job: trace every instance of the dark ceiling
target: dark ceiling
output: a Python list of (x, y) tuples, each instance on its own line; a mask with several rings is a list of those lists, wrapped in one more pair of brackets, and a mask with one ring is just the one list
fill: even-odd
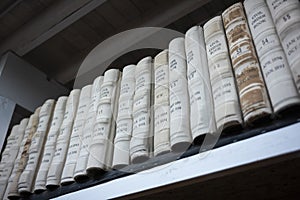
[[(95, 0), (73, 0), (71, 4), (69, 0), (0, 0), (0, 53), (2, 54), (9, 50), (13, 51), (27, 61), (45, 73), (49, 78), (54, 79), (67, 87), (72, 88), (73, 81), (77, 71), (84, 58), (95, 46), (111, 36), (128, 29), (139, 27), (148, 26), (167, 27), (184, 33), (187, 29), (196, 24), (201, 24), (210, 18), (219, 13), (237, 0), (189, 0), (185, 1), (179, 0)], [(149, 50), (133, 52), (116, 60), (112, 66), (116, 68), (121, 68), (127, 64), (132, 63), (136, 63), (141, 58), (147, 55), (155, 55), (157, 50)]]

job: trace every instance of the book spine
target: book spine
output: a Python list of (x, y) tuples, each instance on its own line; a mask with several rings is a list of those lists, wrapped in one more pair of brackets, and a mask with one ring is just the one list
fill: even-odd
[(96, 118), (92, 136), (92, 142), (89, 148), (89, 152), (90, 152), (87, 164), (87, 173), (91, 175), (97, 174), (99, 172), (105, 170), (108, 164), (106, 161), (107, 156), (113, 156), (111, 155), (107, 155), (109, 148), (110, 139), (113, 134), (114, 130), (115, 118), (114, 114), (116, 109), (115, 106), (115, 102), (117, 97), (118, 87), (119, 74), (119, 70), (115, 69), (111, 69), (105, 72), (103, 82), (101, 87), (99, 104), (98, 106)]
[(8, 181), (9, 178), (13, 169), (14, 159), (16, 158), (18, 151), (17, 135), (20, 125), (14, 125), (7, 140), (7, 141), (6, 145), (2, 154), (2, 157), (0, 165), (0, 196), (2, 200), (4, 197)]
[(152, 69), (152, 57), (146, 57), (141, 60), (138, 63), (135, 70), (135, 90), (133, 108), (133, 130), (132, 137), (130, 143), (130, 155), (132, 163), (138, 163), (142, 162), (146, 160), (150, 157), (150, 149), (151, 151), (150, 142), (152, 138), (151, 127), (152, 120), (151, 122), (151, 91)]
[(241, 3), (236, 3), (225, 10), (222, 14), (225, 30), (230, 52), (231, 59), (236, 79), (242, 111), (246, 124), (252, 124), (272, 114), (272, 110), (260, 67), (256, 54), (249, 29), (247, 23), (243, 7)]
[(91, 96), (91, 100), (89, 106), (87, 115), (83, 130), (82, 141), (80, 148), (79, 157), (78, 157), (75, 169), (74, 178), (75, 180), (86, 179), (87, 177), (86, 169), (89, 155), (89, 147), (92, 142), (92, 136), (94, 125), (96, 119), (97, 109), (99, 102), (100, 96), (101, 86), (103, 82), (103, 76), (99, 76), (94, 80), (92, 88)]
[(171, 149), (174, 151), (185, 151), (189, 147), (192, 142), (190, 127), (190, 109), (188, 88), (187, 79), (187, 67), (185, 51), (185, 45), (184, 38), (174, 38), (169, 44), (169, 58), (168, 62), (169, 68), (169, 91), (170, 113), (170, 137)]
[(37, 129), (34, 135), (33, 135), (29, 151), (29, 156), (27, 164), (25, 168), (20, 177), (18, 185), (18, 189), (20, 193), (29, 193), (33, 192), (33, 188), (35, 180), (37, 174), (37, 170), (39, 166), (41, 157), (43, 155), (43, 151), (45, 142), (49, 129), (49, 125), (51, 121), (53, 112), (53, 109), (55, 105), (55, 100), (51, 99), (49, 99), (43, 104), (39, 113), (39, 121)]
[(244, 3), (245, 10), (248, 18), (249, 25), (253, 38), (256, 50), (261, 66), (265, 81), (267, 87), (274, 112), (279, 112), (292, 105), (299, 104), (300, 102), (299, 95), (296, 87), (294, 83), (290, 68), (276, 32), (274, 24), (269, 10), (264, 0), (246, 0)]
[(46, 186), (47, 188), (51, 188), (59, 186), (63, 169), (65, 162), (71, 135), (74, 119), (77, 111), (79, 98), (80, 94), (80, 90), (78, 89), (73, 89), (70, 93), (66, 103), (66, 107), (62, 124), (61, 125), (58, 136), (57, 137), (55, 149), (53, 157), (48, 171), (47, 178)]
[(165, 50), (160, 53), (154, 58), (154, 81), (155, 85), (154, 94), (154, 155), (156, 156), (161, 154), (166, 153), (171, 151), (170, 142), (170, 115), (169, 92), (169, 78), (168, 55), (168, 50)]
[(23, 139), (19, 142), (17, 142), (18, 144), (18, 153), (13, 162), (13, 168), (8, 180), (6, 190), (3, 198), (2, 193), (0, 195), (1, 198), (5, 199), (9, 197), (12, 193), (12, 192), (16, 194), (17, 197), (19, 195), (18, 192), (17, 186), (18, 180), (17, 181), (18, 175), (18, 168), (22, 154), (28, 135), (29, 134), (25, 134), (25, 130), (28, 124), (29, 119), (28, 118), (24, 118), (20, 123), (18, 130), (18, 134), (20, 139), (22, 138)]
[(68, 150), (66, 155), (66, 159), (61, 178), (61, 184), (67, 184), (71, 183), (75, 181), (73, 177), (74, 175), (75, 168), (80, 149), (83, 133), (84, 123), (85, 123), (88, 110), (90, 102), (91, 91), (92, 85), (87, 85), (81, 89), (81, 93), (80, 93), (78, 106), (75, 119), (74, 118), (74, 123), (71, 134), (70, 139)]
[(31, 144), (32, 138), (37, 129), (38, 124), (39, 120), (39, 113), (41, 108), (40, 107), (35, 110), (35, 112), (30, 117), (28, 123), (26, 127), (25, 132), (24, 138), (26, 138), (26, 139), (22, 141), (22, 146), (23, 146), (20, 158), (17, 162), (17, 166), (15, 166), (16, 173), (11, 182), (9, 186), (8, 197), (19, 197), (20, 195), (18, 189), (18, 185), (20, 177), (26, 166), (28, 160), (29, 154), (29, 149)]
[(130, 164), (130, 153), (129, 155), (130, 147), (130, 142), (132, 134), (133, 120), (133, 102), (135, 91), (135, 71), (136, 65), (128, 65), (123, 68), (122, 79), (120, 89), (120, 95), (118, 103), (118, 112), (116, 130), (116, 135), (114, 139), (114, 148), (113, 163), (112, 167), (119, 169)]
[(187, 31), (185, 37), (185, 46), (187, 61), (187, 70), (188, 88), (190, 100), (190, 118), (191, 130), (193, 139), (195, 143), (202, 141), (205, 135), (210, 134), (214, 134), (216, 131), (216, 125), (215, 120), (212, 94), (208, 66), (203, 30), (200, 26), (194, 26)]
[(291, 69), (292, 73), (298, 92), (300, 92), (300, 33), (300, 4), (299, 0), (267, 0), (266, 2), (269, 8), (274, 23), (282, 45), (287, 58), (287, 60)]
[(59, 132), (63, 119), (65, 111), (66, 103), (68, 97), (64, 96), (62, 96), (58, 98), (58, 99), (54, 109), (53, 116), (50, 127), (45, 146), (43, 155), (41, 159), (41, 164), (39, 169), (37, 175), (35, 182), (34, 191), (39, 191), (46, 190), (46, 186), (47, 174), (54, 154), (56, 143), (56, 142)]
[(221, 132), (221, 131), (232, 128), (237, 126), (241, 126), (243, 122), (240, 107), (236, 86), (235, 79), (233, 74), (232, 67), (230, 60), (228, 48), (224, 30), (221, 16), (216, 16), (207, 22), (204, 26), (204, 35), (206, 46), (206, 50), (208, 61), (209, 70), (211, 86), (212, 86), (212, 91), (217, 130)]

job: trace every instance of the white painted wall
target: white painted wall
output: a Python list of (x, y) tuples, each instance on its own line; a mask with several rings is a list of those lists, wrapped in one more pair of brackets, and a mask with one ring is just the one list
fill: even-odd
[(1, 150), (6, 136), (7, 131), (9, 127), (10, 122), (14, 111), (15, 105), (16, 104), (12, 101), (4, 97), (0, 96), (0, 148)]
[(10, 99), (19, 105), (25, 108), (30, 111), (34, 111), (38, 106), (42, 105), (43, 102), (49, 98), (57, 99), (59, 96), (68, 94), (69, 91), (64, 87), (53, 81), (49, 81), (44, 73), (39, 70), (16, 55), (10, 52), (1, 57), (0, 66), (0, 96), (2, 96)]

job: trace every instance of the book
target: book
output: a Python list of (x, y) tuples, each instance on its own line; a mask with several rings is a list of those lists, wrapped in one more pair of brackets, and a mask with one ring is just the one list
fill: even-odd
[(119, 78), (120, 74), (119, 70), (115, 69), (110, 69), (104, 73), (104, 77), (100, 93), (100, 97), (97, 112), (95, 123), (92, 136), (92, 142), (89, 148), (89, 152), (90, 152), (87, 164), (87, 172), (89, 176), (94, 176), (111, 167), (110, 159), (113, 156), (111, 147), (113, 142), (113, 138), (115, 134), (115, 122), (117, 109), (116, 104), (118, 98), (119, 92)]
[[(24, 147), (27, 140), (28, 134), (25, 133), (25, 130), (28, 124), (29, 119), (27, 118), (23, 118), (25, 119), (22, 119), (18, 128), (17, 136), (18, 138), (14, 143), (16, 144), (15, 147), (18, 151), (16, 158), (15, 156), (12, 165), (12, 170), (10, 175), (6, 172), (5, 174), (9, 177), (8, 180), (5, 190), (4, 197), (3, 195), (3, 191), (5, 186), (3, 185), (0, 186), (1, 187), (1, 191), (0, 195), (1, 199), (7, 199), (10, 195), (11, 197), (12, 188), (18, 197), (19, 194), (17, 189), (18, 177), (19, 177), (18, 174), (19, 174), (18, 169), (19, 163), (21, 159)], [(2, 165), (2, 160), (5, 158), (2, 156), (1, 164), (0, 165)], [(6, 149), (6, 147), (5, 150), (4, 149), (3, 153), (3, 155)], [(6, 143), (9, 144), (9, 142)]]
[(25, 133), (24, 138), (21, 145), (22, 146), (20, 150), (21, 154), (14, 167), (13, 171), (15, 172), (13, 177), (12, 175), (9, 180), (8, 189), (8, 197), (14, 198), (15, 196), (16, 198), (20, 197), (20, 195), (18, 189), (18, 185), (20, 177), (26, 166), (28, 160), (29, 154), (29, 150), (33, 136), (36, 131), (39, 121), (39, 114), (41, 107), (38, 107), (35, 111), (30, 117), (27, 125), (25, 129)]
[(190, 107), (188, 87), (187, 78), (187, 66), (185, 48), (185, 43), (184, 38), (180, 37), (172, 40), (169, 44), (169, 57), (168, 61), (169, 69), (169, 91), (170, 113), (170, 142), (172, 151), (180, 152), (184, 151), (189, 147), (192, 142), (191, 130), (190, 129)]
[(81, 90), (81, 92), (79, 98), (78, 106), (75, 117), (71, 135), (70, 136), (70, 140), (65, 162), (62, 173), (61, 178), (61, 182), (60, 180), (61, 185), (73, 183), (75, 181), (74, 178), (74, 173), (79, 154), (82, 138), (83, 136), (84, 126), (86, 119), (90, 102), (91, 93), (92, 85), (85, 85)]
[(120, 94), (118, 102), (118, 112), (116, 126), (116, 134), (114, 140), (114, 147), (113, 162), (112, 167), (115, 169), (119, 169), (130, 164), (130, 142), (132, 134), (133, 120), (133, 102), (135, 91), (135, 71), (136, 65), (131, 64), (124, 67), (123, 70), (121, 83), (120, 88)]
[(190, 119), (191, 131), (192, 137), (195, 143), (201, 143), (207, 134), (213, 135), (216, 131), (216, 124), (215, 120), (213, 99), (212, 95), (209, 71), (205, 45), (204, 38), (203, 29), (199, 26), (193, 26), (186, 32), (185, 37), (185, 47), (187, 62), (187, 75), (189, 96), (190, 108)]
[(171, 151), (170, 140), (170, 115), (169, 92), (169, 77), (168, 54), (168, 50), (164, 50), (154, 57), (154, 85), (155, 83), (154, 92), (154, 156), (169, 152)]
[(95, 122), (96, 118), (97, 110), (99, 102), (100, 96), (101, 86), (103, 82), (103, 76), (98, 76), (93, 82), (91, 93), (91, 100), (89, 105), (88, 112), (86, 116), (86, 120), (84, 126), (82, 134), (79, 155), (77, 159), (74, 175), (74, 179), (77, 181), (85, 180), (88, 178), (87, 175), (86, 169), (89, 155), (89, 147), (92, 142), (92, 135)]
[(79, 98), (81, 90), (79, 89), (73, 89), (70, 93), (67, 100), (66, 105), (63, 121), (59, 130), (59, 133), (57, 137), (55, 149), (53, 157), (48, 171), (47, 178), (46, 187), (51, 189), (58, 187), (60, 184), (62, 172), (64, 167), (67, 153), (73, 126), (74, 121), (76, 114), (78, 106)]
[(43, 155), (41, 159), (41, 163), (37, 174), (34, 187), (34, 191), (36, 192), (40, 192), (44, 190), (46, 190), (46, 184), (48, 171), (50, 167), (51, 162), (55, 152), (56, 143), (60, 128), (63, 121), (64, 114), (65, 112), (66, 104), (68, 97), (66, 96), (60, 96), (57, 101), (53, 112), (53, 116), (44, 149)]
[(225, 10), (222, 14), (223, 21), (229, 48), (232, 64), (234, 70), (243, 117), (246, 125), (251, 125), (264, 119), (269, 117), (272, 113), (272, 109), (261, 70), (252, 39), (247, 23), (246, 17), (241, 3), (236, 3)]
[(252, 35), (256, 50), (261, 66), (265, 81), (268, 91), (271, 103), (275, 113), (281, 112), (282, 111), (289, 107), (300, 103), (299, 95), (297, 89), (293, 80), (293, 78), (287, 59), (285, 55), (278, 36), (269, 10), (264, 0), (245, 0), (244, 5), (248, 20), (248, 22)]
[(43, 154), (44, 145), (46, 140), (49, 129), (49, 123), (50, 125), (52, 119), (53, 111), (55, 104), (55, 100), (51, 99), (50, 99), (46, 101), (45, 102), (42, 106), (39, 113), (39, 121), (37, 129), (32, 138), (31, 144), (29, 150), (29, 156), (28, 161), (24, 170), (21, 175), (18, 183), (18, 187), (19, 193), (32, 193), (38, 168), (40, 163), (41, 157)]
[(292, 73), (298, 92), (300, 92), (300, 33), (300, 4), (299, 0), (267, 0), (266, 2), (270, 11), (272, 18), (276, 28), (278, 34), (289, 65), (291, 69)]
[(26, 120), (22, 120), (21, 123), (13, 126), (11, 131), (7, 139), (7, 142), (5, 146), (1, 156), (0, 169), (0, 195), (1, 199), (3, 199), (7, 198), (7, 194), (6, 189), (7, 191), (7, 186), (10, 176), (14, 176), (14, 172), (13, 171), (15, 159), (17, 158), (21, 143), (23, 138), (26, 125), (27, 125), (28, 119)]
[(206, 52), (208, 60), (208, 66), (211, 85), (212, 89), (212, 93), (214, 105), (214, 110), (217, 130), (221, 132), (224, 131), (233, 129), (235, 127), (240, 127), (243, 122), (237, 91), (235, 80), (232, 67), (230, 60), (229, 53), (221, 16), (216, 16), (204, 24), (203, 28), (204, 30), (204, 37), (206, 45)]
[(137, 63), (135, 71), (135, 90), (133, 106), (133, 130), (131, 139), (130, 144), (130, 158), (132, 163), (140, 163), (150, 158), (151, 154), (152, 143), (153, 137), (153, 133), (151, 130), (151, 122), (152, 124), (151, 117), (151, 85), (153, 66), (152, 62), (152, 58), (149, 56), (142, 59)]

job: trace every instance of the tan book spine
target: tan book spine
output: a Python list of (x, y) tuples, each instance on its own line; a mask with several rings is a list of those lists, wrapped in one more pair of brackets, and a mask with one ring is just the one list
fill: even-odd
[(9, 193), (8, 196), (17, 197), (19, 197), (18, 189), (18, 185), (20, 177), (24, 170), (27, 164), (28, 159), (29, 155), (29, 150), (33, 136), (36, 131), (38, 125), (39, 119), (39, 114), (41, 107), (38, 107), (35, 111), (30, 117), (28, 123), (26, 127), (25, 132), (24, 138), (26, 138), (26, 140), (23, 140), (22, 143), (23, 147), (20, 160), (19, 159), (18, 164), (16, 167), (16, 173), (14, 179), (13, 184), (11, 184), (10, 189), (12, 192), (13, 193)]
[(242, 111), (246, 124), (252, 124), (256, 121), (269, 116), (272, 112), (270, 103), (265, 84), (252, 40), (252, 39), (243, 8), (242, 3), (236, 3), (225, 10), (222, 14), (225, 30), (230, 52), (231, 59), (236, 79)]
[(24, 139), (21, 144), (23, 148), (22, 148), (20, 157), (15, 165), (13, 171), (15, 171), (15, 176), (11, 178), (14, 179), (9, 181), (9, 186), (8, 197), (12, 197), (10, 198), (16, 197), (16, 198), (20, 197), (20, 195), (18, 189), (18, 185), (20, 177), (26, 166), (28, 160), (29, 154), (29, 150), (33, 136), (36, 131), (38, 125), (39, 119), (39, 114), (41, 107), (40, 107), (35, 110), (35, 112), (30, 117), (27, 125), (25, 131)]
[(168, 50), (164, 50), (154, 57), (154, 85), (155, 83), (154, 90), (154, 156), (169, 152), (171, 151), (170, 140), (170, 114), (169, 91), (169, 77), (168, 54)]
[(40, 159), (43, 154), (44, 145), (46, 140), (49, 129), (49, 125), (52, 119), (53, 110), (55, 105), (55, 100), (51, 99), (49, 99), (43, 104), (39, 113), (39, 123), (37, 129), (32, 138), (32, 139), (29, 151), (29, 156), (27, 164), (25, 168), (20, 177), (18, 184), (18, 189), (20, 193), (29, 193), (33, 192), (33, 188), (38, 168), (40, 163)]

